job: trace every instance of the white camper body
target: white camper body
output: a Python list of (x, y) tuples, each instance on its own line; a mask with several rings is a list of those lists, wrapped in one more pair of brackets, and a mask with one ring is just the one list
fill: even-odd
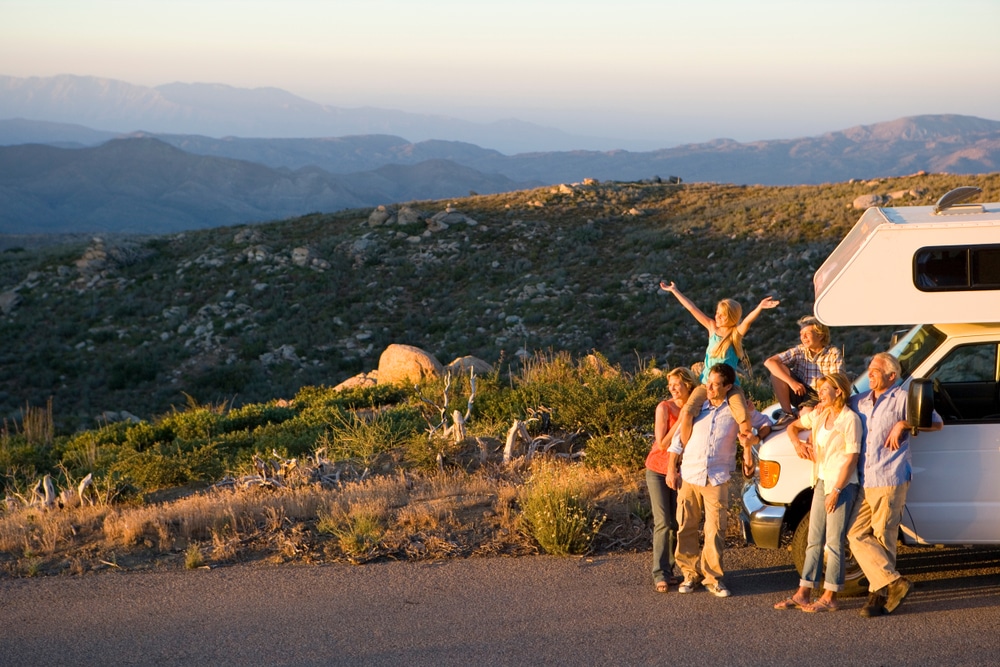
[(834, 326), (913, 324), (928, 321), (942, 323), (1000, 322), (1000, 202), (939, 211), (933, 206), (890, 208), (869, 208), (815, 274), (815, 315), (826, 324)]

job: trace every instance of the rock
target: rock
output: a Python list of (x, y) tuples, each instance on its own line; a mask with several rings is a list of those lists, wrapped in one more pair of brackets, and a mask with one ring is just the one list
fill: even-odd
[(288, 362), (294, 364), (301, 364), (301, 360), (295, 351), (294, 345), (285, 344), (274, 350), (260, 355), (259, 359), (263, 365), (268, 366), (282, 362)]
[(446, 370), (451, 372), (453, 375), (468, 374), (470, 370), (474, 370), (476, 374), (480, 376), (492, 372), (493, 368), (488, 362), (474, 356), (467, 355), (462, 357), (457, 358), (447, 365)]
[(869, 194), (865, 195), (861, 195), (854, 199), (852, 206), (854, 209), (863, 210), (872, 207), (876, 207), (886, 203), (887, 199), (883, 195), (875, 194)]
[(438, 213), (433, 216), (428, 224), (428, 229), (432, 223), (443, 223), (446, 227), (451, 225), (460, 224), (466, 224), (470, 226), (475, 226), (479, 223), (470, 217), (453, 209), (448, 209)]
[(0, 293), (0, 308), (4, 315), (8, 315), (21, 303), (22, 298), (18, 293), (11, 291)]
[(373, 386), (377, 384), (377, 379), (369, 374), (363, 372), (344, 381), (334, 387), (334, 391), (341, 391), (356, 388)]
[(107, 268), (108, 262), (108, 256), (102, 241), (95, 239), (94, 245), (88, 248), (80, 259), (76, 260), (75, 264), (82, 275), (87, 276), (91, 276), (100, 272)]
[(309, 247), (297, 247), (292, 250), (291, 257), (294, 264), (301, 267), (306, 267), (310, 265), (315, 257), (315, 253)]
[(449, 225), (443, 221), (432, 218), (431, 220), (427, 221), (427, 231), (433, 233), (441, 232), (448, 229)]
[(398, 225), (404, 225), (417, 223), (424, 220), (424, 215), (420, 212), (405, 205), (404, 207), (400, 208), (396, 216), (396, 221)]
[(443, 366), (434, 356), (419, 348), (412, 346), (400, 344), (390, 344), (380, 356), (378, 367), (379, 384), (411, 384), (419, 382), (426, 378), (440, 377), (443, 373)]
[(370, 227), (375, 227), (393, 223), (395, 215), (395, 210), (382, 205), (380, 205), (370, 214), (367, 222)]
[(234, 243), (242, 245), (245, 244), (259, 244), (263, 239), (261, 232), (257, 229), (247, 228), (236, 233), (234, 237)]

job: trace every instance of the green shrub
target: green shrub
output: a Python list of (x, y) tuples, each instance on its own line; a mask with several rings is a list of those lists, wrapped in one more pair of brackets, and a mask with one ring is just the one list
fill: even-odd
[(589, 467), (599, 469), (615, 469), (638, 470), (643, 468), (650, 446), (650, 440), (638, 431), (631, 430), (613, 434), (594, 436), (587, 441), (584, 451), (584, 463)]
[(396, 449), (415, 434), (420, 432), (426, 423), (416, 408), (408, 405), (376, 411), (370, 415), (363, 415), (352, 411), (320, 439), (319, 445), (326, 448), (327, 457), (334, 461), (348, 461), (360, 468), (373, 468), (386, 463), (397, 455)]
[(526, 531), (541, 547), (546, 553), (558, 555), (586, 554), (605, 519), (587, 497), (584, 481), (574, 466), (543, 463), (535, 466), (531, 477), (519, 494), (523, 526)]

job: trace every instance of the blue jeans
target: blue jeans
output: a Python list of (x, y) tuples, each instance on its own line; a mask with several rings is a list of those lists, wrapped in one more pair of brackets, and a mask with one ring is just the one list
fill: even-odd
[(675, 553), (677, 526), (676, 512), (677, 502), (677, 492), (666, 485), (666, 476), (646, 468), (646, 479), (654, 522), (653, 531), (653, 559), (652, 572), (654, 583), (665, 581), (674, 574)]
[(843, 589), (845, 578), (845, 550), (846, 534), (849, 527), (848, 520), (852, 513), (858, 490), (858, 483), (848, 484), (840, 492), (834, 512), (828, 514), (825, 506), (826, 498), (824, 480), (819, 479), (815, 485), (809, 520), (808, 541), (800, 586), (813, 588), (817, 586), (823, 571), (824, 560), (823, 555), (825, 550), (826, 556), (825, 581), (824, 589), (835, 592)]

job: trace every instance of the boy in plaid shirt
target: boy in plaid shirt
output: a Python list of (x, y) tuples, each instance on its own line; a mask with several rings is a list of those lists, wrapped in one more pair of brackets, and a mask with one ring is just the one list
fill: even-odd
[(816, 383), (825, 375), (844, 372), (844, 363), (839, 349), (830, 345), (830, 329), (814, 317), (807, 316), (798, 320), (800, 331), (800, 344), (767, 359), (764, 364), (771, 374), (771, 381), (775, 396), (785, 414), (793, 416), (797, 415), (800, 409), (809, 409), (818, 401), (815, 389)]

